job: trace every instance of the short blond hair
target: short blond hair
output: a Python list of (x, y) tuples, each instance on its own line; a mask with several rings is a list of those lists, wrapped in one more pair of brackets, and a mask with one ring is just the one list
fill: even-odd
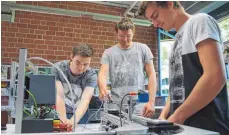
[(122, 18), (115, 26), (115, 30), (117, 34), (118, 30), (127, 30), (132, 29), (134, 33), (135, 31), (135, 26), (131, 19), (126, 17)]

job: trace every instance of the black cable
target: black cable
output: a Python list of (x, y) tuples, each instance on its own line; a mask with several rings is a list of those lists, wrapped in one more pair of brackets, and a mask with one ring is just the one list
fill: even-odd
[(91, 118), (101, 110), (103, 103), (104, 102), (102, 102), (98, 110), (95, 112), (90, 116), (89, 117), (84, 126), (83, 127), (82, 131), (81, 132), (85, 129), (87, 124)]
[(45, 119), (46, 115), (48, 115), (52, 110), (52, 108), (47, 107), (44, 109), (49, 108), (49, 111), (47, 112), (43, 115)]
[(126, 96), (130, 95), (132, 94), (126, 93), (128, 94), (124, 95), (121, 101), (120, 110), (119, 112), (120, 124), (122, 128), (122, 124), (121, 113), (123, 101)]

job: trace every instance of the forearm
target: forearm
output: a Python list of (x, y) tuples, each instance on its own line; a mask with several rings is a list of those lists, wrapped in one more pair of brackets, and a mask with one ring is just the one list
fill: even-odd
[(157, 86), (156, 79), (157, 78), (152, 75), (149, 76), (148, 85), (149, 98), (149, 102), (153, 104), (154, 106), (155, 102), (155, 98)]
[(167, 118), (170, 111), (170, 96), (168, 96), (165, 107), (163, 109), (160, 115), (160, 117), (162, 117)]
[[(90, 87), (86, 87), (84, 90), (84, 94), (83, 92), (81, 100), (75, 112), (76, 123), (78, 123), (83, 116), (87, 110), (93, 94), (94, 90), (94, 88)], [(74, 117), (73, 118), (72, 116), (71, 121), (74, 122)]]
[(174, 115), (183, 119), (187, 119), (188, 118), (200, 110), (211, 102), (217, 95), (223, 87), (225, 85), (226, 81), (224, 77), (220, 77), (212, 76), (202, 75), (202, 76), (199, 80), (189, 96), (187, 98), (183, 104), (174, 112)]
[[(77, 124), (83, 116), (87, 110), (89, 105), (89, 101), (85, 101), (81, 100), (81, 101), (77, 108), (75, 112), (76, 122)], [(72, 118), (74, 119), (73, 115)]]
[(57, 96), (56, 107), (57, 112), (59, 113), (59, 117), (61, 120), (65, 120), (66, 118), (66, 109), (64, 99), (63, 97)]
[(98, 83), (99, 91), (104, 90), (108, 89), (107, 88), (107, 80), (105, 75), (99, 74), (98, 77)]
[(64, 96), (64, 90), (61, 82), (60, 81), (56, 81), (57, 96), (56, 97), (56, 109), (59, 114), (59, 117), (62, 121), (67, 119), (66, 116), (66, 110)]

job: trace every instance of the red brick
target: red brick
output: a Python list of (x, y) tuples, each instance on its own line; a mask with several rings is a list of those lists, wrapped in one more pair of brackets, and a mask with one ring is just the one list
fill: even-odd
[(54, 37), (53, 36), (43, 35), (43, 39), (50, 40), (54, 40)]
[(50, 3), (49, 6), (54, 8), (58, 8), (60, 6), (58, 4), (54, 3)]
[(63, 39), (64, 38), (59, 36), (55, 36), (54, 35), (53, 40), (62, 41)]
[(41, 23), (41, 21), (39, 20), (31, 20), (31, 24), (36, 24), (40, 25)]
[(63, 37), (62, 40), (65, 41), (72, 41), (72, 38), (67, 37)]
[(6, 52), (18, 52), (18, 49), (16, 48), (6, 48)]
[(36, 25), (32, 25), (28, 24), (28, 28), (35, 29), (37, 29), (38, 26)]
[[(37, 48), (40, 49), (47, 49), (47, 45), (37, 45)], [(35, 44), (36, 44), (36, 43), (35, 42)]]
[(33, 43), (33, 39), (31, 39), (25, 38), (27, 39), (23, 39), (24, 43)]
[(88, 39), (88, 43), (97, 43), (97, 40), (93, 39)]
[[(45, 17), (44, 20), (49, 21), (53, 21), (54, 19), (55, 18), (48, 16), (50, 17)], [(43, 20), (43, 19), (42, 18), (42, 20)]]
[[(82, 38), (78, 38), (80, 37), (76, 38), (73, 38), (73, 41), (76, 42), (82, 42)], [(76, 37), (77, 37), (77, 36), (76, 35)]]
[(30, 29), (30, 34), (34, 34), (35, 30), (34, 32), (34, 29)]
[(43, 50), (45, 54), (54, 55), (54, 50)]
[(4, 26), (9, 27), (10, 25), (10, 23), (5, 21), (2, 21), (1, 24), (1, 26)]
[(57, 46), (55, 45), (48, 45), (48, 50), (54, 50), (52, 51), (57, 50)]
[(16, 34), (11, 32), (6, 32), (5, 35), (7, 37), (15, 37)]
[(67, 56), (57, 56), (57, 59), (60, 60), (67, 60), (68, 59)]
[(45, 34), (45, 30), (35, 30), (35, 34)]
[[(17, 26), (17, 27), (22, 28), (27, 28), (29, 26), (26, 24), (22, 24), (18, 23)], [(20, 32), (20, 31), (19, 30), (19, 32)]]
[(37, 39), (43, 39), (43, 35), (37, 35)]
[(19, 33), (30, 33), (29, 29), (23, 28), (19, 28)]
[(54, 41), (50, 40), (45, 40), (45, 44), (48, 45), (54, 45), (56, 43)]
[(47, 25), (47, 21), (40, 21), (40, 25), (43, 25), (41, 26), (46, 25)]
[(98, 35), (90, 35), (90, 38), (93, 39), (98, 39)]
[(44, 44), (44, 40), (34, 40), (34, 44)]
[(3, 58), (5, 57), (1, 58), (1, 62), (4, 63), (10, 63), (11, 62), (11, 58)]
[(65, 27), (65, 23), (59, 22), (58, 21), (56, 25), (60, 27)]
[(58, 58), (54, 55), (47, 55), (47, 59), (52, 60), (56, 60)]
[(46, 31), (46, 35), (55, 35), (57, 33), (54, 31)]
[(33, 51), (37, 54), (45, 54), (45, 51), (43, 50), (37, 49)]
[[(6, 31), (11, 32), (18, 32), (18, 28), (8, 28), (8, 30)], [(0, 30), (4, 31), (4, 29), (2, 29)]]
[(1, 37), (1, 41), (7, 41), (7, 38), (5, 37)]
[(25, 24), (30, 24), (30, 19), (21, 18), (20, 20), (19, 18), (19, 22)]
[(67, 9), (72, 10), (78, 10), (78, 7), (72, 6), (67, 6)]
[(63, 50), (63, 46), (57, 46), (57, 50), (64, 52)]
[(55, 51), (55, 55), (59, 56), (60, 55), (65, 55), (64, 52), (65, 51)]
[(23, 38), (18, 38), (18, 41), (16, 42), (20, 43), (24, 43), (24, 42)]
[(73, 32), (73, 29), (71, 28), (64, 28), (64, 31), (67, 32)]
[(65, 51), (70, 51), (71, 52), (72, 51), (72, 47), (68, 47), (64, 46), (63, 49)]
[(81, 34), (81, 37), (84, 38), (89, 38), (89, 34)]
[(66, 45), (65, 44), (65, 42), (59, 41), (55, 41), (55, 45), (62, 46)]
[(48, 30), (48, 26), (38, 26), (38, 29), (47, 30)]
[(12, 53), (9, 53), (9, 56), (12, 58), (18, 58), (19, 57), (19, 53), (17, 52), (18, 53), (14, 52), (10, 52)]
[(29, 38), (36, 39), (37, 37), (37, 35), (31, 34), (27, 34), (27, 38)]
[(99, 36), (99, 39), (102, 40), (107, 40), (107, 37), (105, 36)]
[(101, 35), (101, 32), (97, 31), (93, 31), (93, 34), (96, 35)]
[(75, 37), (75, 33), (65, 33), (67, 37)]
[(82, 33), (82, 29), (74, 29), (74, 32), (77, 33)]
[(56, 36), (65, 36), (65, 32), (56, 32)]
[(7, 37), (7, 42), (17, 42), (17, 38)]

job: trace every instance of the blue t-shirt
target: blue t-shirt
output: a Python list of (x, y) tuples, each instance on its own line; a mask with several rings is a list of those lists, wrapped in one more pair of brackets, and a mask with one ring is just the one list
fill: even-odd
[[(84, 72), (78, 75), (73, 75), (70, 70), (70, 65), (69, 67), (70, 61), (68, 60), (63, 60), (65, 61), (61, 61), (54, 64), (61, 69), (61, 70), (65, 75), (71, 85), (73, 92), (74, 105), (76, 105), (76, 109), (80, 101), (84, 88), (86, 87), (90, 87), (95, 88), (97, 84), (97, 76), (96, 71), (90, 68)], [(64, 88), (65, 102), (65, 103), (67, 107), (66, 109), (67, 113), (70, 112), (68, 113), (72, 112), (73, 105), (72, 102), (71, 93), (67, 84), (64, 78), (61, 74), (56, 68), (52, 67), (52, 76), (53, 74), (56, 78), (56, 80), (61, 82)]]

